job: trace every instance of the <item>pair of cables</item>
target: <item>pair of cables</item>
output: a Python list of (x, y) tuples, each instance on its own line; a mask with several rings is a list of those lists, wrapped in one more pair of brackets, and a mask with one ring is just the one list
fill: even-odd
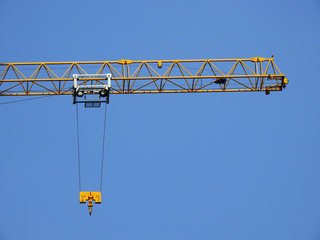
[[(103, 169), (105, 149), (105, 145), (106, 127), (107, 109), (107, 104), (105, 104), (104, 118), (103, 131), (102, 147), (101, 156), (101, 164), (100, 183), (100, 193), (102, 189), (103, 172)], [(79, 180), (78, 178), (79, 184), (79, 192), (81, 192), (81, 171), (80, 152), (80, 140), (79, 121), (79, 113), (78, 104), (76, 104), (76, 111), (77, 129), (77, 144), (78, 152), (77, 150), (78, 160), (78, 170)]]

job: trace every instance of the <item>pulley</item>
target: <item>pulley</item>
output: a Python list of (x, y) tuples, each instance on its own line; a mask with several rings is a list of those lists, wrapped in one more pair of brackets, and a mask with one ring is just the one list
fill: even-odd
[[(111, 74), (74, 74), (73, 77), (74, 81), (73, 92), (73, 104), (80, 103), (84, 103), (84, 107), (100, 107), (102, 102), (109, 103), (109, 93), (111, 86)], [(88, 81), (95, 82), (95, 84), (88, 85), (87, 83)], [(101, 84), (102, 80), (107, 80), (107, 84)], [(78, 99), (84, 97), (82, 100)]]

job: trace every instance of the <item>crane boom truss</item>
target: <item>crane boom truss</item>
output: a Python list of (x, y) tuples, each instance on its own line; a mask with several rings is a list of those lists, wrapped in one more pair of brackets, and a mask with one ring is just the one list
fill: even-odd
[(0, 96), (51, 95), (67, 95), (72, 94), (73, 86), (72, 74), (90, 74), (90, 76), (79, 79), (79, 85), (85, 85), (106, 84), (106, 79), (97, 75), (102, 74), (111, 73), (112, 77), (110, 94), (155, 93), (179, 93), (202, 92), (229, 92), (240, 91), (244, 92), (257, 91), (280, 91), (285, 87), (288, 82), (284, 75), (280, 71), (274, 62), (274, 58), (260, 58), (256, 57), (247, 59), (214, 59), (192, 60), (162, 60), (140, 61), (123, 60), (115, 61), (68, 62), (17, 63), (0, 63)]

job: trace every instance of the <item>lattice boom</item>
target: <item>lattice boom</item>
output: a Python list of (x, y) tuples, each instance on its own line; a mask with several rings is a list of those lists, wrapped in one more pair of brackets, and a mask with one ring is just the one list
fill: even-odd
[[(141, 61), (124, 60), (114, 61), (78, 62), (57, 62), (35, 63), (0, 63), (0, 95), (6, 96), (29, 95), (63, 95), (72, 94), (73, 84), (72, 74), (102, 74), (111, 73), (112, 76), (110, 94), (153, 93), (180, 93), (203, 92), (260, 91), (266, 91), (267, 94), (271, 91), (281, 91), (286, 85), (288, 81), (275, 64), (273, 58), (256, 58), (246, 59), (215, 59), (193, 60), (163, 60)], [(106, 80), (101, 77), (93, 76), (79, 79), (79, 85), (85, 85), (106, 84)]]

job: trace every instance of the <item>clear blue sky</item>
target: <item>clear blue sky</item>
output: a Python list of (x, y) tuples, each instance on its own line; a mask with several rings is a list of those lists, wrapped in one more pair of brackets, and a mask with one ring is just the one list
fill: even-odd
[[(106, 60), (133, 59), (183, 59), (269, 57), (275, 54), (275, 60), (280, 69), (289, 78), (289, 86), (282, 92), (274, 92), (267, 96), (263, 93), (250, 93), (134, 95), (112, 96), (108, 109), (106, 154), (101, 206), (94, 206), (93, 215), (89, 217), (87, 207), (79, 204), (75, 109), (70, 96), (60, 96), (0, 106), (1, 117), (0, 160), (0, 240), (39, 239), (182, 240), (240, 239), (279, 240), (320, 240), (320, 145), (319, 108), (320, 4), (319, 0), (293, 1), (174, 1), (81, 1), (38, 1), (18, 1), (0, 0), (1, 28), (1, 62)], [(102, 120), (102, 111), (81, 110), (83, 166), (84, 190), (97, 190), (98, 186)], [(11, 101), (17, 98), (1, 97), (0, 102)]]

